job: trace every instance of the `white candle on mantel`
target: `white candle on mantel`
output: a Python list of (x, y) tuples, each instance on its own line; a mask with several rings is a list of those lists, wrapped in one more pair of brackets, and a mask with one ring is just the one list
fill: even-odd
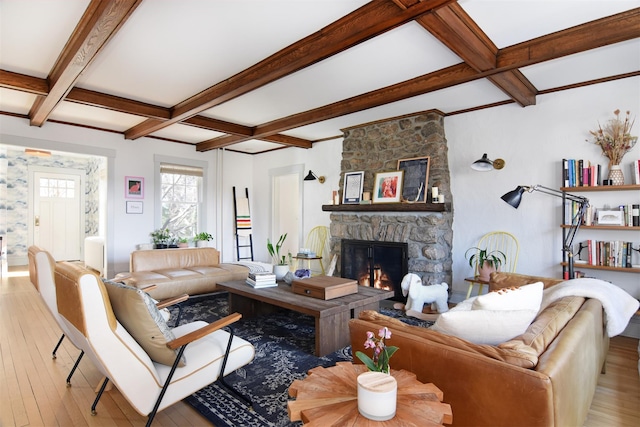
[(438, 203), (444, 203), (444, 196), (443, 194), (439, 194), (438, 197)]
[(396, 412), (397, 396), (397, 382), (395, 378), (385, 373), (368, 371), (361, 374), (357, 377), (357, 391), (358, 409), (361, 414), (367, 418), (376, 421), (383, 421), (388, 420), (394, 417)]
[(439, 192), (438, 187), (432, 187), (432, 199), (437, 199), (439, 194)]

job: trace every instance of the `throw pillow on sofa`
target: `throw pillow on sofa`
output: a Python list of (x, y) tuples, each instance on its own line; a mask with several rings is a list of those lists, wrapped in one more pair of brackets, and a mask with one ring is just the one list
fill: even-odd
[(476, 298), (472, 305), (472, 310), (539, 310), (542, 301), (543, 293), (543, 282), (537, 282), (532, 284), (516, 287), (505, 288), (487, 293)]
[(442, 333), (455, 336), (477, 344), (497, 345), (520, 335), (525, 332), (538, 313), (541, 304), (543, 292), (543, 283), (540, 282), (516, 288), (503, 289), (463, 301), (448, 312), (440, 314), (432, 329)]
[(441, 333), (455, 336), (476, 344), (497, 345), (524, 333), (539, 312), (535, 310), (451, 310), (440, 315), (431, 329)]

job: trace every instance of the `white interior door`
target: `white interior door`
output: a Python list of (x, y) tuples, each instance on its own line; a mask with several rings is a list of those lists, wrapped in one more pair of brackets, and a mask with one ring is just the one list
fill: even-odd
[(301, 194), (302, 168), (293, 167), (289, 168), (284, 168), (271, 171), (272, 181), (272, 190), (271, 240), (275, 243), (281, 234), (287, 233), (287, 237), (280, 251), (281, 256), (286, 255), (290, 252), (295, 256), (301, 244), (302, 222), (302, 199)]
[(82, 175), (78, 173), (68, 173), (42, 172), (38, 171), (33, 173), (33, 217), (32, 221), (33, 237), (33, 243), (49, 251), (56, 260), (82, 260), (82, 248), (84, 237), (84, 214), (82, 208), (82, 202), (84, 193)]

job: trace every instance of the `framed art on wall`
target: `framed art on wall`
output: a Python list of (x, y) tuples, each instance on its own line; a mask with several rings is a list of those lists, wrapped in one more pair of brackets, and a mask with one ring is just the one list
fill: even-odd
[(141, 201), (126, 201), (126, 213), (129, 214), (142, 214), (143, 212), (143, 202)]
[(406, 202), (421, 202), (426, 203), (429, 173), (430, 157), (416, 157), (418, 158), (399, 159), (397, 169), (404, 172), (402, 190), (401, 201)]
[(374, 182), (373, 203), (389, 203), (400, 202), (402, 191), (402, 184), (404, 171), (394, 171), (392, 172), (376, 173)]
[(364, 177), (364, 171), (359, 171), (357, 172), (346, 172), (344, 177), (343, 190), (343, 204), (359, 204), (361, 200), (362, 194), (363, 185)]
[(144, 178), (140, 177), (126, 176), (125, 179), (125, 198), (137, 198), (141, 199), (144, 198)]

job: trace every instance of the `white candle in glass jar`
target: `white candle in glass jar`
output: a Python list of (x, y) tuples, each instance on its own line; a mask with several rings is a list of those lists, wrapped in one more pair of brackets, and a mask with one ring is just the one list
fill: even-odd
[(376, 421), (383, 421), (388, 420), (394, 417), (396, 412), (397, 398), (397, 382), (393, 376), (379, 372), (373, 372), (369, 371), (361, 374), (357, 377), (357, 389), (358, 411), (366, 418)]

